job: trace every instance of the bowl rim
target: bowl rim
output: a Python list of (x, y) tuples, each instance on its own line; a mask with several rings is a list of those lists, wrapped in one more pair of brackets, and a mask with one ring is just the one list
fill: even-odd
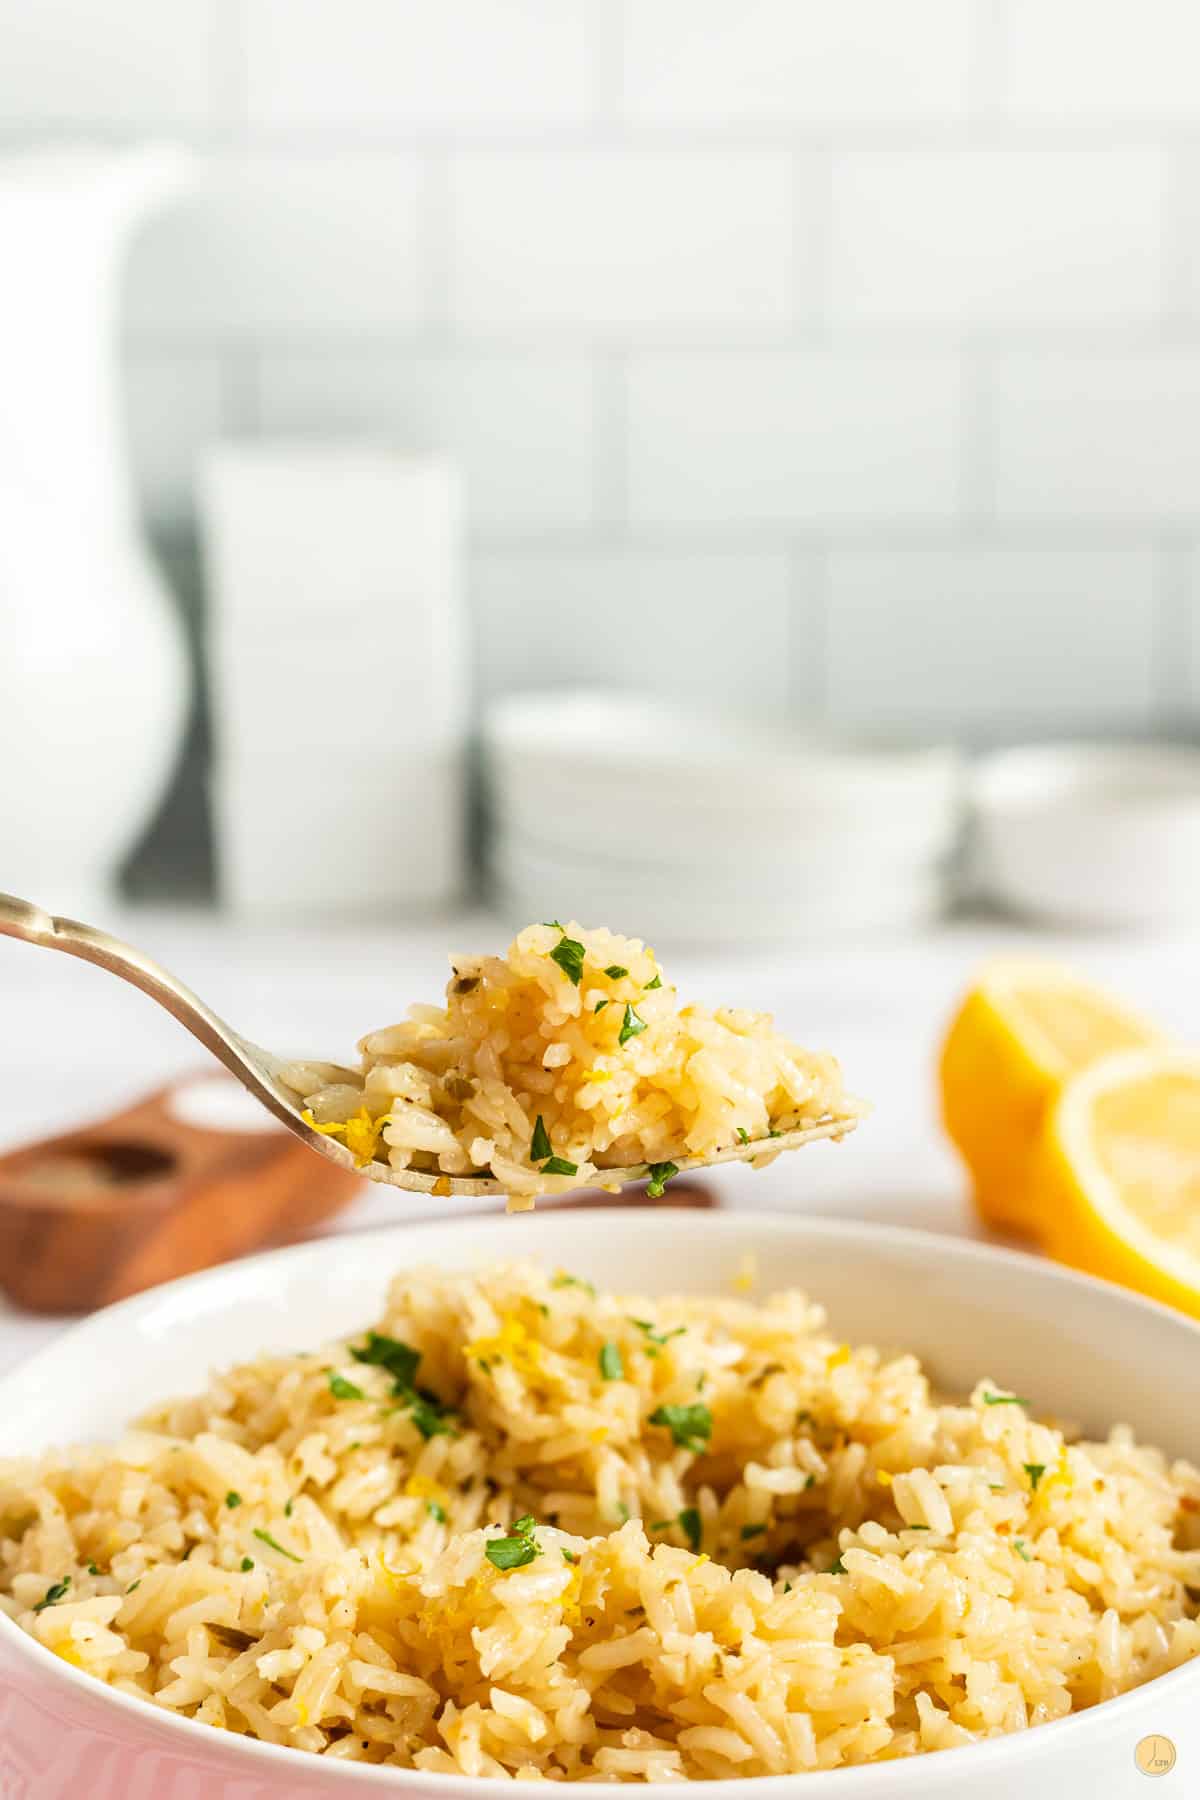
[[(1050, 1753), (1070, 1735), (1086, 1731), (1099, 1712), (1108, 1720), (1136, 1710), (1146, 1693), (1165, 1694), (1200, 1681), (1200, 1659), (1195, 1659), (1091, 1708), (1022, 1731), (893, 1761), (795, 1774), (690, 1781), (687, 1787), (716, 1795), (746, 1783), (776, 1799), (800, 1778), (816, 1800), (843, 1794), (847, 1800), (881, 1800), (886, 1794), (919, 1793), (932, 1754), (940, 1769), (947, 1753), (964, 1783), (1001, 1757), (1017, 1768), (1020, 1759)], [(1165, 1319), (1200, 1351), (1200, 1323), (1175, 1309), (1112, 1283), (1018, 1249), (906, 1226), (807, 1214), (733, 1208), (687, 1215), (689, 1226), (717, 1236), (756, 1230), (845, 1242), (864, 1249), (885, 1245), (970, 1263), (989, 1263), (1020, 1278), (1032, 1276), (1071, 1291), (1100, 1291), (1116, 1310)], [(494, 1800), (495, 1780), (455, 1773), (435, 1777), (423, 1770), (326, 1761), (285, 1746), (222, 1731), (213, 1745), (213, 1727), (114, 1689), (66, 1663), (0, 1612), (0, 1638), (59, 1685), (79, 1692), (92, 1706), (116, 1705), (133, 1722), (150, 1720), (169, 1737), (180, 1733), (180, 1749), (198, 1753), (204, 1745), (246, 1760), (247, 1776), (257, 1762), (267, 1772), (296, 1771), (297, 1756), (307, 1777), (377, 1788), (385, 1784), (427, 1796), (431, 1780), (445, 1781), (456, 1800)], [(164, 1297), (219, 1286), (235, 1272), (241, 1279), (270, 1264), (316, 1262), (329, 1254), (331, 1238), (316, 1238), (215, 1266), (145, 1290), (78, 1320), (0, 1378), (0, 1407), (9, 1385), (57, 1359), (74, 1338), (85, 1338), (98, 1320), (131, 1319), (162, 1304)], [(353, 1243), (365, 1255), (398, 1244), (412, 1251), (421, 1239), (459, 1228), (481, 1245), (505, 1231), (506, 1214), (480, 1218), (428, 1219), (355, 1233)], [(631, 1207), (626, 1219), (594, 1207), (548, 1214), (540, 1221), (549, 1238), (567, 1236), (577, 1227), (600, 1222), (607, 1230), (639, 1218)], [(545, 1782), (515, 1780), (505, 1790), (521, 1800), (545, 1800)], [(588, 1781), (588, 1790), (603, 1800), (629, 1795), (627, 1782)], [(679, 1782), (646, 1782), (638, 1786), (652, 1800), (679, 1796)]]
[[(1164, 740), (1142, 739), (1119, 742), (1084, 739), (1029, 741), (990, 752), (979, 759), (969, 778), (970, 805), (990, 822), (1070, 810), (1073, 816), (1116, 815), (1124, 819), (1133, 814), (1152, 819), (1168, 813), (1174, 823), (1180, 815), (1194, 815), (1200, 807), (1200, 747)], [(1122, 792), (1121, 781), (1132, 777), (1144, 784), (1136, 793)]]

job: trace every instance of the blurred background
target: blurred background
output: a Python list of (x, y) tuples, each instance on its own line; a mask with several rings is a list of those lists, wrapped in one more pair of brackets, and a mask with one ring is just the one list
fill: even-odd
[[(1200, 10), (1180, 0), (196, 0), (0, 0), (0, 887), (123, 932), (174, 968), (242, 1030), (283, 1053), (333, 1055), (442, 986), (447, 948), (498, 948), (513, 925), (553, 917), (647, 935), (690, 997), (770, 1008), (798, 1041), (833, 1047), (878, 1112), (851, 1151), (813, 1149), (803, 1169), (723, 1177), (725, 1197), (973, 1230), (961, 1174), (935, 1124), (931, 1061), (972, 969), (995, 950), (1067, 959), (1185, 1041), (1195, 1033), (1200, 855)], [(56, 956), (5, 946), (0, 1145), (53, 1130), (198, 1067), (196, 1046), (130, 990)], [(1075, 1056), (1113, 1042), (1091, 1016), (1062, 1028)], [(395, 1215), (376, 1189), (351, 1218)]]
[[(71, 531), (82, 501), (71, 440), (127, 490), (190, 644), (186, 735), (172, 713), (142, 725), (143, 789), (118, 853), (128, 894), (268, 907), (335, 913), (436, 903), (476, 888), (489, 788), (480, 708), (514, 692), (635, 689), (651, 707), (579, 724), (521, 708), (499, 731), (508, 749), (663, 734), (684, 739), (716, 715), (755, 790), (791, 788), (797, 741), (748, 752), (730, 712), (785, 731), (978, 750), (1032, 738), (1192, 738), (1200, 715), (1200, 14), (1180, 0), (879, 0), (342, 0), (0, 1), (0, 205), (10, 372), (0, 465), (0, 601), (10, 639), (36, 614), (102, 607), (122, 582), (103, 546), (79, 573), (46, 569), (35, 544)], [(529, 838), (529, 767), (509, 780), (495, 882), (521, 899), (548, 879), (608, 888), (574, 839)], [(360, 843), (391, 817), (427, 847), (428, 870), (397, 874), (400, 842), (378, 846), (372, 873), (320, 879), (297, 849), (305, 818)], [(109, 243), (98, 246), (106, 152), (150, 144), (160, 164), (124, 173)], [(124, 622), (124, 680), (179, 684), (161, 644)], [(604, 774), (587, 826), (611, 837), (627, 783), (658, 778), (636, 759)], [(111, 417), (82, 416), (79, 387), (99, 382), (101, 323), (114, 352)], [(942, 810), (908, 857), (944, 866), (952, 838)], [(40, 680), (55, 685), (63, 641), (38, 653)], [(627, 884), (648, 859), (640, 839), (611, 880)], [(912, 803), (946, 805), (927, 766)], [(32, 486), (50, 503), (44, 532), (23, 506)], [(895, 920), (929, 911), (928, 880)]]

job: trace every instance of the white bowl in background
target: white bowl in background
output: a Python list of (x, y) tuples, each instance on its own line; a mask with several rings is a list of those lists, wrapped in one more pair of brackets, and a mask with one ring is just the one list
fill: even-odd
[[(724, 1293), (743, 1256), (753, 1253), (773, 1286), (800, 1285), (826, 1304), (839, 1335), (917, 1352), (946, 1390), (964, 1390), (986, 1376), (1033, 1396), (1039, 1409), (1078, 1420), (1092, 1434), (1121, 1419), (1172, 1455), (1200, 1453), (1200, 1327), (1161, 1306), (1024, 1255), (901, 1229), (775, 1215), (644, 1213), (633, 1210), (413, 1225), (270, 1253), (170, 1284), (95, 1314), (0, 1383), (0, 1456), (116, 1434), (131, 1416), (172, 1394), (201, 1388), (213, 1366), (350, 1332), (377, 1315), (390, 1270), (423, 1262), (451, 1269), (531, 1254), (621, 1291)], [(318, 1800), (370, 1791), (448, 1800), (494, 1800), (499, 1790), (487, 1780), (339, 1764), (224, 1733), (115, 1692), (65, 1664), (0, 1616), (0, 1769), (4, 1791), (50, 1800)], [(1091, 1710), (1019, 1734), (937, 1754), (830, 1772), (715, 1783), (713, 1800), (957, 1800), (968, 1791), (974, 1800), (1146, 1800), (1134, 1750), (1149, 1735), (1172, 1740), (1185, 1783), (1200, 1765), (1200, 1665), (1198, 1660)], [(544, 1800), (545, 1783), (514, 1783), (502, 1791), (522, 1800)], [(588, 1783), (595, 1800), (618, 1800), (626, 1785)], [(647, 1800), (679, 1795), (678, 1784), (646, 1784)]]
[(878, 841), (924, 855), (943, 854), (956, 834), (961, 811), (961, 765), (956, 751), (945, 746), (904, 747), (823, 739), (729, 715), (634, 694), (582, 690), (565, 694), (516, 695), (495, 703), (485, 715), (482, 733), (486, 777), (502, 832), (508, 825), (527, 837), (590, 856), (616, 852), (640, 861), (695, 863), (706, 841), (721, 850), (755, 853), (765, 833), (791, 843)]
[(714, 843), (711, 863), (666, 868), (585, 857), (510, 837), (493, 841), (490, 864), (507, 914), (516, 925), (543, 915), (603, 922), (618, 932), (634, 930), (643, 940), (738, 945), (799, 942), (812, 939), (915, 929), (930, 924), (944, 907), (947, 886), (945, 872), (927, 860), (889, 859), (860, 844), (839, 851), (817, 845), (801, 854), (731, 855), (725, 847)]
[(1200, 923), (1200, 752), (1154, 744), (1116, 745), (1077, 743), (1016, 748), (986, 757), (978, 764), (971, 786), (974, 874), (987, 896), (1028, 915), (1071, 926), (1092, 927)]

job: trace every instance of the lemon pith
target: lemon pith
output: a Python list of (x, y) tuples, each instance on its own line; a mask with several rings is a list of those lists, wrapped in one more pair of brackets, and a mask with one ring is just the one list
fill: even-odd
[(1107, 1057), (1069, 1082), (1048, 1114), (1033, 1157), (1031, 1197), (1041, 1219), (1044, 1247), (1060, 1261), (1109, 1279), (1200, 1316), (1200, 1052), (1154, 1046)]

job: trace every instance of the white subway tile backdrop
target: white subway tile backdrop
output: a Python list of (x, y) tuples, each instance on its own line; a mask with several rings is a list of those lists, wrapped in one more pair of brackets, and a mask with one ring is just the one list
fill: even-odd
[(172, 134), (196, 148), (197, 194), (150, 230), (131, 258), (126, 318), (129, 411), (142, 504), (161, 534), (189, 529), (197, 457), (217, 437), (356, 435), (453, 456), (466, 479), (477, 682), (485, 694), (593, 675), (805, 718), (986, 739), (1023, 732), (1196, 726), (1200, 703), (1200, 6), (1184, 0), (478, 0), (0, 0), (0, 148), (59, 138)]

